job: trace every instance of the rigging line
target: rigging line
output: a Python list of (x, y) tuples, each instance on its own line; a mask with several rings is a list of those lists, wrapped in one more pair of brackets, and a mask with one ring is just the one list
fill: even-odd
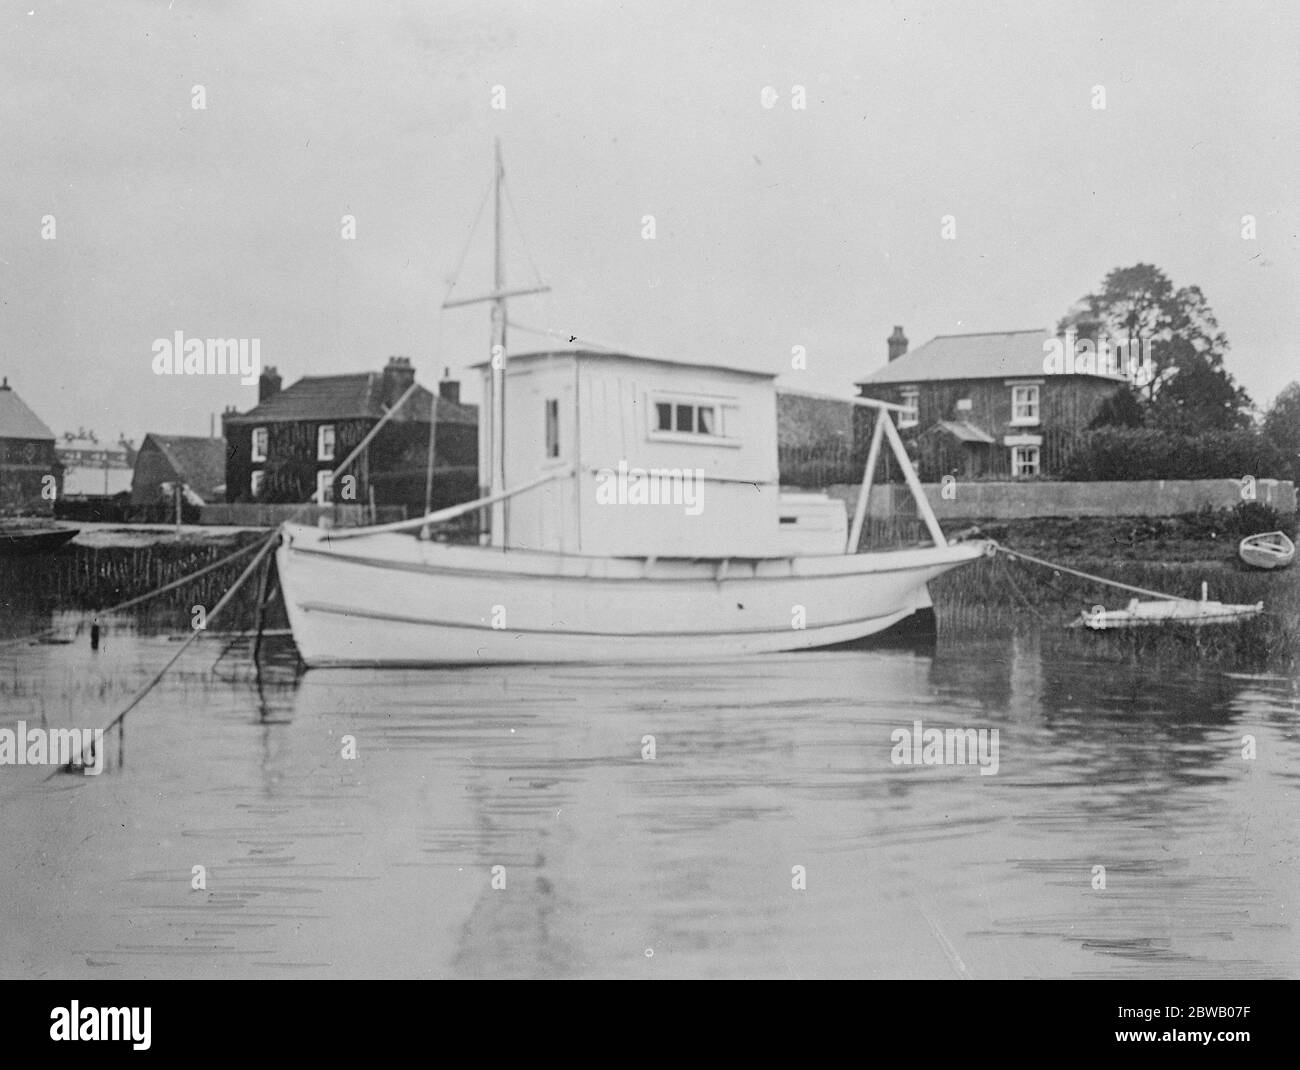
[(622, 348), (599, 342), (592, 339), (556, 331), (531, 327), (512, 320), (511, 326), (515, 329), (542, 336), (575, 341), (596, 349), (600, 349), (612, 353), (620, 353), (624, 351)]
[[(144, 602), (166, 592), (177, 588), (197, 578), (213, 571), (258, 548), (260, 542), (256, 540), (247, 545), (191, 573), (185, 575), (143, 595), (137, 596), (107, 608), (81, 612), (76, 619), (79, 624), (92, 617), (106, 617)], [(65, 625), (56, 625), (29, 635), (0, 641), (0, 648), (12, 645), (20, 645), (60, 630)]]
[[(194, 629), (166, 663), (132, 699), (101, 731), (106, 732), (119, 725), (130, 711), (138, 705), (162, 679), (190, 645), (202, 635), (205, 629)], [(260, 543), (260, 551), (248, 565), (207, 616), (208, 623), (214, 620), (230, 601), (239, 589), (254, 573), (264, 558), (277, 544), (281, 530), (277, 528)], [(84, 748), (77, 756), (82, 760), (57, 767), (46, 777), (47, 781), (61, 773), (70, 771), (75, 764), (85, 765)]]
[(526, 256), (534, 274), (534, 281), (539, 286), (544, 284), (541, 274), (532, 255), (521, 223), (519, 213), (514, 203), (510, 183), (503, 178), (501, 185), (504, 189), (508, 208)]
[(465, 241), (443, 297), (444, 302), (449, 298), (459, 280), (460, 273), (463, 268), (489, 196), (493, 185), (490, 181), (484, 188), (474, 219), (467, 233)]
[(1019, 559), (1120, 589), (1165, 600), (1190, 602), (1198, 600), (1142, 588), (1081, 571), (1018, 551), (1002, 545), (995, 540), (989, 540), (997, 551), (1014, 559)]

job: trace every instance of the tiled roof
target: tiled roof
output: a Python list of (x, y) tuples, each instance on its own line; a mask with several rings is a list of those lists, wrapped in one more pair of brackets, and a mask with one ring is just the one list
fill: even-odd
[[(385, 412), (382, 402), (383, 375), (371, 372), (328, 376), (305, 376), (247, 412), (228, 418), (236, 422), (263, 422), (363, 418), (380, 418)], [(477, 424), (477, 406), (457, 404), (440, 397), (438, 401), (437, 418), (439, 422)], [(420, 385), (415, 394), (403, 407), (418, 418), (426, 418), (433, 394)]]
[[(1019, 331), (937, 336), (918, 348), (888, 363), (858, 382), (858, 386), (943, 380), (1018, 377), (1040, 377), (1044, 375), (1044, 361), (1048, 354), (1043, 344), (1056, 336), (1045, 328)], [(1103, 375), (1094, 377), (1118, 380), (1118, 376)]]
[(53, 440), (55, 436), (51, 430), (41, 421), (10, 386), (6, 385), (0, 387), (0, 438)]
[(210, 500), (215, 487), (225, 482), (226, 446), (224, 439), (187, 436), (173, 436), (149, 434), (145, 442), (152, 440), (164, 454), (180, 478), (203, 499)]

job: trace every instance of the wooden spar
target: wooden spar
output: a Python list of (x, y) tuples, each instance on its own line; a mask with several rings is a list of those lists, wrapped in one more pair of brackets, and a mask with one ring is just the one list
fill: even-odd
[(890, 420), (888, 412), (882, 410), (876, 417), (863, 477), (845, 552), (850, 555), (857, 552), (868, 507), (870, 490), (875, 469), (878, 461), (884, 429), (882, 425)]
[(494, 292), (479, 296), (443, 302), (442, 308), (447, 309), (461, 307), (485, 301), (501, 301), (510, 297), (522, 296), (550, 292), (550, 286), (543, 286), (507, 289), (498, 288)]
[(567, 466), (522, 486), (433, 512), (418, 518), (377, 526), (362, 528), (349, 528), (332, 530), (329, 535), (329, 542), (383, 533), (417, 529), (423, 526), (447, 521), (468, 513), (481, 509), (558, 479), (571, 477), (574, 473), (574, 466)]
[[(501, 202), (503, 170), (500, 141), (497, 137), (495, 145), (494, 188), (494, 276), (492, 314), (493, 333), (491, 355), (493, 376), (492, 389), (492, 439), (490, 496), (499, 496), (505, 489), (505, 447), (506, 335), (506, 317), (505, 280)], [(498, 497), (490, 512), (490, 537), (492, 546), (503, 547), (506, 543), (507, 515), (503, 498)]]
[(892, 421), (887, 414), (882, 413), (881, 422), (895, 454), (898, 459), (908, 486), (924, 519), (932, 539), (939, 548), (947, 547), (947, 542), (922, 486), (907, 454), (903, 443)]

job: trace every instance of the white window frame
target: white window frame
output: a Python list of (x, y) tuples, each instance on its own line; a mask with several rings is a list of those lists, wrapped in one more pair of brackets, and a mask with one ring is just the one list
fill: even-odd
[[(1037, 445), (1017, 445), (1011, 447), (1011, 473), (1013, 478), (1041, 475), (1041, 447)], [(1033, 472), (1027, 472), (1023, 469), (1029, 466), (1033, 468)]]
[(920, 389), (914, 386), (900, 388), (900, 395), (901, 403), (904, 407), (903, 411), (898, 412), (897, 426), (901, 429), (919, 426), (919, 411)]
[[(335, 460), (336, 439), (335, 424), (323, 424), (318, 426), (317, 443), (317, 461), (331, 461)], [(327, 448), (327, 431), (328, 433), (328, 451)]]
[(263, 426), (252, 428), (251, 443), (251, 460), (255, 462), (265, 462), (267, 458), (269, 439), (268, 427)]
[[(1041, 423), (1041, 385), (1037, 383), (1012, 383), (1011, 388), (1012, 393), (1010, 426), (1036, 426)], [(1025, 415), (1019, 414), (1022, 409), (1027, 410)], [(1026, 392), (1022, 399), (1021, 392)]]
[[(734, 417), (735, 399), (715, 396), (679, 393), (655, 390), (646, 394), (647, 424), (647, 436), (650, 440), (727, 447), (740, 447), (741, 440), (727, 433)], [(690, 406), (695, 410), (691, 422), (698, 427), (698, 409), (712, 409), (714, 416), (714, 430), (708, 434), (695, 431), (664, 430), (659, 427), (658, 407), (663, 404), (672, 406), (672, 421), (675, 428), (678, 406)]]
[(255, 500), (260, 494), (264, 484), (265, 471), (261, 469), (255, 469), (251, 472), (250, 479), (250, 494)]
[(334, 472), (330, 469), (322, 469), (317, 471), (316, 477), (317, 485), (314, 499), (317, 504), (333, 504), (333, 492)]

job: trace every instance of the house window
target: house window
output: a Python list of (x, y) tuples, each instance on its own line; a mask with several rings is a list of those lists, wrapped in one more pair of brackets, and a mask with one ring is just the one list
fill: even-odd
[(335, 425), (322, 425), (318, 428), (317, 457), (318, 461), (331, 461), (335, 459)]
[(721, 433), (717, 407), (713, 405), (678, 402), (656, 402), (655, 407), (657, 431), (666, 433), (687, 434), (720, 437)]
[(251, 460), (256, 461), (267, 461), (268, 431), (266, 427), (258, 427), (253, 429), (252, 436), (252, 451)]
[(558, 399), (547, 399), (545, 403), (546, 437), (546, 458), (558, 458), (560, 454)]
[(1011, 424), (1016, 425), (1029, 425), (1039, 423), (1039, 385), (1020, 385), (1012, 387), (1012, 415)]
[(251, 473), (250, 482), (250, 490), (252, 498), (256, 498), (261, 494), (264, 482), (265, 472), (262, 470), (255, 470)]
[(1040, 447), (1036, 446), (1012, 446), (1011, 464), (1013, 477), (1036, 476), (1040, 474)]
[(316, 501), (320, 504), (333, 503), (333, 482), (334, 474), (332, 470), (319, 470), (317, 474), (317, 480)]
[(901, 403), (904, 407), (903, 411), (898, 413), (898, 428), (904, 428), (916, 427), (919, 422), (919, 389), (913, 388), (908, 388), (901, 391)]

